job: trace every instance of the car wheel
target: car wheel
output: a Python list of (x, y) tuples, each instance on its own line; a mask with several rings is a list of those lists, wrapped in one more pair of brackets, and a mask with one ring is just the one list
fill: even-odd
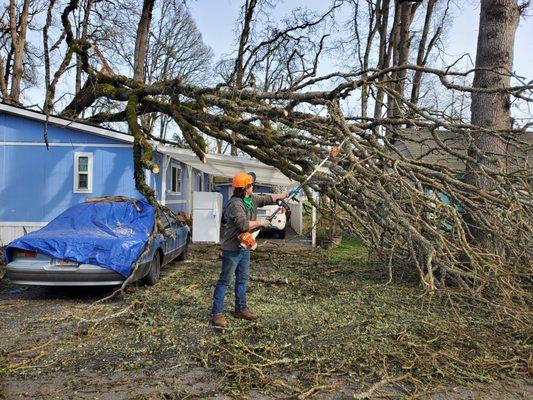
[(143, 284), (150, 285), (154, 285), (158, 281), (160, 276), (161, 268), (160, 256), (158, 251), (157, 250), (150, 264), (150, 267), (148, 273), (145, 277), (143, 277), (141, 281)]
[(278, 231), (278, 238), (281, 239), (285, 239), (286, 235), (286, 228), (285, 228), (282, 230)]
[(188, 248), (189, 242), (187, 239), (187, 244), (186, 242), (185, 246), (182, 251), (177, 258), (178, 261), (183, 261), (187, 259), (188, 253)]

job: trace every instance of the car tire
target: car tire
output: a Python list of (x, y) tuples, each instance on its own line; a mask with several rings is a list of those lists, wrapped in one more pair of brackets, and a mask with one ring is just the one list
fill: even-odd
[(188, 255), (188, 250), (189, 240), (187, 240), (187, 243), (186, 243), (184, 248), (180, 254), (178, 255), (177, 260), (180, 261), (184, 261), (187, 259)]
[(141, 283), (152, 286), (156, 284), (160, 277), (161, 268), (161, 264), (159, 252), (156, 251), (152, 260), (150, 264), (149, 270), (146, 276), (141, 279)]
[(286, 235), (286, 228), (285, 228), (282, 230), (278, 231), (278, 238), (281, 239), (285, 239)]

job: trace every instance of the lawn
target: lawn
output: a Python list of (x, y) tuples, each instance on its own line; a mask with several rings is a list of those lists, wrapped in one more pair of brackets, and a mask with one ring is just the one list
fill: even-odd
[[(74, 391), (84, 398), (87, 380), (119, 398), (207, 398), (221, 392), (231, 397), (270, 398), (292, 397), (297, 398), (353, 398), (354, 393), (369, 392), (393, 398), (415, 397), (434, 392), (446, 393), (453, 388), (460, 387), (456, 398), (463, 398), (470, 390), (482, 397), (484, 392), (509, 389), (509, 379), (520, 387), (515, 394), (530, 387), (528, 377), (531, 366), (531, 345), (529, 337), (503, 322), (495, 321), (485, 308), (455, 304), (447, 296), (426, 295), (408, 273), (397, 275), (389, 284), (387, 267), (373, 261), (356, 239), (345, 239), (338, 249), (329, 251), (279, 247), (274, 242), (253, 253), (252, 278), (287, 279), (289, 284), (270, 284), (253, 279), (249, 289), (249, 305), (261, 318), (255, 323), (231, 318), (232, 296), (227, 301), (229, 329), (217, 331), (209, 323), (211, 295), (218, 271), (218, 250), (212, 246), (196, 246), (188, 263), (174, 263), (155, 287), (130, 288), (124, 297), (105, 304), (81, 304), (69, 298), (54, 315), (30, 314), (21, 329), (21, 338), (1, 342), (3, 362), (1, 377), (16, 383), (4, 386), (5, 391), (13, 393), (26, 382), (46, 382), (52, 377), (63, 377), (45, 392), (51, 399), (55, 389)], [(14, 318), (13, 312), (26, 306), (26, 301), (4, 304), (3, 317), (8, 327), (12, 325), (6, 317)]]

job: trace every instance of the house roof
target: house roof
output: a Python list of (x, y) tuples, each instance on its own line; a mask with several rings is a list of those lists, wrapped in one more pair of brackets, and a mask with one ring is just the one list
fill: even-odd
[[(277, 169), (260, 162), (256, 160), (232, 156), (213, 154), (207, 154), (206, 163), (202, 163), (198, 158), (195, 153), (190, 150), (173, 147), (165, 145), (155, 145), (158, 151), (201, 171), (215, 176), (231, 178), (236, 172), (253, 171), (256, 173), (258, 183), (282, 186), (293, 186), (296, 182), (288, 178)], [(55, 116), (49, 116), (49, 123), (57, 126), (76, 130), (129, 143), (133, 143), (133, 137), (122, 132), (74, 121), (68, 119)], [(43, 122), (46, 120), (46, 115), (41, 112), (21, 107), (0, 103), (0, 113), (5, 113)]]
[[(423, 161), (435, 165), (442, 165), (460, 171), (466, 171), (466, 158), (469, 145), (469, 138), (463, 134), (446, 130), (441, 130), (432, 132), (426, 129), (410, 129), (403, 132), (401, 139), (395, 143), (395, 147), (402, 153), (404, 157)], [(533, 132), (527, 131), (519, 137), (520, 141), (528, 145), (518, 149), (515, 142), (505, 143), (506, 147), (508, 168), (512, 170), (524, 168), (527, 159), (530, 160), (533, 155), (531, 148), (533, 141)], [(435, 138), (434, 134), (438, 138), (438, 142)], [(446, 149), (442, 148), (446, 145)]]
[[(55, 116), (49, 116), (48, 121), (51, 124), (61, 127), (68, 128), (105, 137), (114, 139), (128, 143), (133, 143), (133, 136), (114, 130), (78, 122), (73, 121), (68, 119)], [(43, 122), (46, 120), (46, 114), (41, 112), (21, 107), (0, 103), (0, 112), (5, 113)]]
[(199, 160), (197, 156), (190, 150), (177, 148), (169, 146), (158, 145), (157, 150), (162, 153), (191, 166), (203, 172), (215, 176), (231, 178), (238, 172), (247, 172), (251, 171), (255, 172), (257, 184), (267, 184), (279, 186), (294, 186), (297, 182), (290, 179), (284, 175), (276, 168), (265, 164), (257, 160), (243, 158), (239, 157), (216, 154), (206, 154), (206, 164)]

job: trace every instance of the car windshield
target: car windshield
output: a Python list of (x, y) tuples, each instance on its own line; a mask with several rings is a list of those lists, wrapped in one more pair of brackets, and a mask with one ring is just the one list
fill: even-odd
[(157, 218), (160, 223), (163, 227), (165, 229), (169, 229), (171, 226), (171, 224), (165, 213), (162, 212), (158, 210), (157, 214)]
[(175, 226), (178, 225), (178, 224), (175, 218), (174, 218), (170, 215), (166, 215), (167, 218), (170, 224)]

